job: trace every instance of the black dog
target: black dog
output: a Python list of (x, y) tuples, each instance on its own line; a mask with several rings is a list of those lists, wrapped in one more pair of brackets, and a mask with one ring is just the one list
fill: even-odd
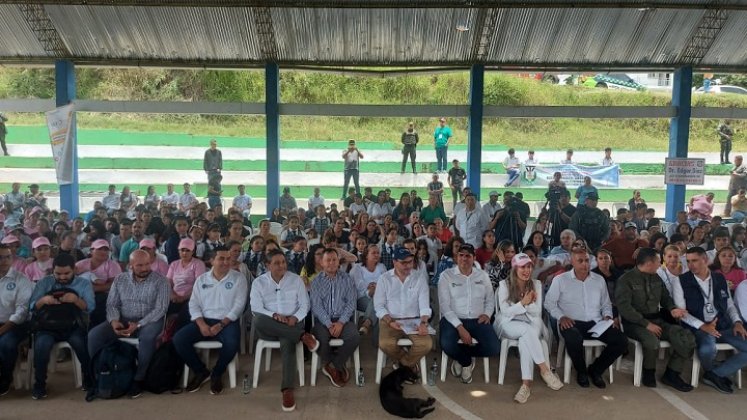
[(380, 401), (384, 409), (390, 414), (404, 418), (422, 418), (434, 410), (433, 405), (436, 399), (430, 398), (426, 400), (417, 398), (403, 398), (403, 385), (406, 381), (415, 382), (419, 379), (412, 369), (402, 366), (392, 372), (382, 379), (379, 391), (380, 397)]

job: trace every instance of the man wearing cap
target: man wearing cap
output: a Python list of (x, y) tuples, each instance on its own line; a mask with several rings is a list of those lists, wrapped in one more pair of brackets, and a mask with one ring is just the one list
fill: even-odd
[(451, 370), (455, 376), (460, 376), (463, 383), (467, 384), (472, 383), (473, 359), (479, 357), (491, 357), (497, 355), (500, 347), (498, 339), (490, 321), (495, 309), (494, 291), (487, 273), (474, 267), (475, 257), (475, 247), (468, 243), (459, 248), (456, 266), (442, 272), (438, 286), (438, 297), (441, 315), (440, 328), (440, 345), (444, 352), (454, 360)]
[(508, 179), (504, 186), (508, 187), (512, 185), (519, 179), (520, 173), (520, 161), (515, 155), (515, 151), (512, 147), (508, 151), (508, 156), (504, 159), (503, 164), (505, 170), (508, 176)]
[[(432, 313), (429, 301), (429, 289), (426, 276), (421, 275), (413, 271), (414, 255), (404, 248), (398, 248), (394, 255), (394, 268), (383, 274), (377, 282), (377, 286), (374, 295), (374, 306), (377, 318), (379, 318), (379, 347), (390, 358), (403, 365), (418, 371), (418, 363), (421, 358), (429, 353), (432, 347), (432, 339), (429, 334), (428, 321)], [(407, 351), (397, 345), (397, 340), (408, 337), (413, 343), (412, 347)], [(410, 324), (414, 322), (418, 326), (415, 330), (403, 330), (403, 324)]]
[(403, 133), (401, 137), (401, 142), (403, 146), (402, 152), (403, 158), (401, 168), (401, 174), (404, 174), (408, 156), (411, 161), (412, 170), (413, 174), (416, 174), (416, 148), (419, 141), (419, 136), (414, 127), (414, 122), (410, 121), (408, 124), (407, 128)]
[(121, 337), (137, 337), (139, 341), (138, 350), (138, 366), (132, 387), (129, 391), (130, 397), (137, 398), (142, 393), (142, 382), (145, 378), (149, 362), (156, 348), (156, 339), (163, 329), (163, 320), (169, 304), (170, 290), (168, 280), (163, 276), (151, 270), (151, 258), (145, 250), (137, 250), (132, 253), (130, 259), (131, 271), (119, 274), (112, 284), (106, 304), (107, 324), (101, 323), (90, 331), (88, 339), (89, 354), (95, 354), (107, 345)]
[(648, 246), (648, 241), (638, 238), (637, 227), (635, 223), (627, 221), (624, 225), (623, 235), (607, 242), (603, 246), (611, 252), (615, 260), (616, 267), (625, 270), (635, 267), (635, 260), (633, 256), (636, 249)]
[(662, 317), (660, 310), (670, 313), (674, 319), (680, 319), (686, 314), (685, 310), (677, 308), (665, 285), (657, 273), (657, 269), (661, 266), (659, 254), (653, 248), (641, 248), (636, 258), (636, 267), (626, 273), (616, 281), (615, 302), (623, 323), (625, 334), (641, 343), (643, 350), (642, 384), (648, 387), (656, 387), (656, 366), (660, 340), (669, 341), (671, 348), (670, 357), (665, 374), (661, 378), (662, 382), (682, 392), (689, 392), (693, 387), (683, 381), (680, 376), (685, 364), (692, 356), (695, 346), (695, 339), (692, 333), (677, 324), (670, 323)]
[(527, 224), (526, 221), (528, 214), (524, 214), (524, 206), (517, 205), (518, 200), (510, 190), (503, 193), (504, 203), (503, 208), (497, 211), (488, 225), (488, 229), (493, 229), (497, 241), (506, 239), (512, 241), (517, 249), (522, 247), (524, 233)]
[(578, 206), (576, 211), (573, 215), (569, 224), (569, 228), (585, 239), (591, 250), (596, 250), (609, 236), (609, 219), (597, 206), (599, 198), (598, 194), (593, 191), (586, 193), (584, 204)]
[(209, 149), (206, 150), (204, 154), (203, 164), (203, 168), (206, 173), (208, 178), (208, 183), (215, 175), (219, 175), (221, 173), (223, 165), (222, 156), (222, 152), (217, 149), (217, 142), (214, 138), (210, 140), (209, 145)]
[(113, 214), (113, 212), (121, 207), (121, 203), (120, 201), (121, 195), (116, 193), (116, 187), (113, 183), (108, 186), (108, 193), (103, 197), (101, 201), (104, 207), (109, 215)]
[(455, 216), (455, 221), (454, 226), (456, 230), (456, 234), (462, 237), (466, 243), (470, 244), (475, 247), (481, 246), (483, 232), (488, 228), (489, 220), (484, 212), (476, 206), (477, 201), (476, 197), (473, 193), (469, 193), (465, 198), (465, 206), (459, 209)]
[(109, 243), (104, 239), (97, 239), (91, 245), (91, 257), (77, 262), (75, 267), (76, 269), (76, 275), (88, 278), (92, 283), (96, 301), (96, 307), (94, 311), (91, 315), (91, 325), (94, 326), (104, 321), (106, 316), (106, 305), (108, 294), (115, 277), (122, 273), (122, 269), (118, 263), (110, 259), (110, 252)]
[[(558, 330), (565, 340), (567, 352), (577, 372), (577, 381), (580, 386), (586, 388), (590, 386), (589, 379), (598, 389), (607, 387), (601, 375), (627, 348), (627, 338), (616, 326), (610, 325), (597, 337), (593, 337), (590, 331), (597, 323), (613, 320), (612, 304), (610, 300), (606, 283), (603, 277), (590, 271), (589, 253), (586, 249), (574, 248), (571, 255), (571, 262), (573, 269), (555, 277), (546, 296), (544, 307), (554, 319), (558, 319)], [(606, 344), (603, 351), (588, 368), (584, 359), (583, 340), (593, 338)]]
[(491, 191), (489, 194), (489, 201), (482, 206), (483, 211), (488, 218), (488, 220), (492, 220), (496, 212), (501, 209), (501, 204), (497, 201), (501, 194), (496, 191)]
[(446, 118), (442, 117), (439, 120), (439, 125), (435, 128), (433, 138), (434, 136), (434, 144), (436, 152), (437, 164), (437, 172), (445, 172), (447, 164), (447, 153), (449, 141), (453, 136), (451, 128), (446, 125)]
[(0, 396), (4, 395), (9, 391), (18, 354), (18, 344), (25, 336), (24, 328), (29, 309), (28, 302), (34, 288), (33, 284), (21, 273), (12, 268), (13, 253), (9, 247), (3, 244), (0, 248)]
[(355, 140), (350, 139), (348, 143), (348, 148), (341, 154), (344, 161), (344, 183), (342, 197), (343, 201), (345, 198), (345, 193), (352, 177), (355, 187), (356, 193), (360, 193), (359, 180), (359, 169), (360, 159), (364, 158), (363, 154), (357, 148)]

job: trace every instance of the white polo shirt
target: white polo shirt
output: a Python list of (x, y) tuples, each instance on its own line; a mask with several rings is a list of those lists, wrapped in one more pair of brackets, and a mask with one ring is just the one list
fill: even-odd
[(486, 272), (480, 269), (473, 268), (469, 276), (463, 274), (457, 265), (442, 272), (438, 286), (438, 295), (441, 315), (456, 328), (463, 323), (460, 319), (475, 319), (484, 314), (491, 317), (495, 308), (494, 294), (491, 282)]
[(27, 319), (29, 307), (29, 300), (34, 288), (34, 286), (25, 275), (11, 267), (6, 275), (0, 279), (0, 323), (12, 322), (17, 325), (23, 324)]
[(231, 270), (219, 281), (213, 275), (212, 270), (199, 276), (194, 284), (189, 304), (190, 316), (193, 321), (198, 318), (219, 319), (228, 318), (232, 321), (238, 320), (245, 308), (248, 292), (248, 281), (239, 271)]

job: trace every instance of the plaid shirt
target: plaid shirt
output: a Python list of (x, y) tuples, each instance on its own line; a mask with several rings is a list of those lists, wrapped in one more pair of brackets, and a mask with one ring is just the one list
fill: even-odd
[(306, 257), (305, 253), (301, 252), (300, 253), (290, 250), (286, 253), (286, 257), (288, 265), (288, 270), (296, 274), (300, 274), (301, 270), (305, 263)]
[(393, 269), (393, 256), (395, 245), (392, 245), (385, 243), (381, 245), (381, 257), (380, 262), (385, 266), (387, 270)]
[(317, 217), (316, 216), (313, 220), (313, 227), (319, 236), (322, 236), (324, 233), (329, 227), (330, 222), (328, 218), (326, 217), (321, 218)]
[(314, 317), (324, 326), (329, 327), (334, 319), (344, 324), (352, 320), (356, 309), (357, 299), (357, 292), (355, 283), (348, 274), (343, 271), (338, 271), (333, 279), (324, 272), (319, 273), (312, 283), (310, 294), (311, 302), (311, 310)]

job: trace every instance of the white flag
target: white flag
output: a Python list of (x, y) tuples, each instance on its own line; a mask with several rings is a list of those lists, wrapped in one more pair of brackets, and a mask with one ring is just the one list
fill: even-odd
[(46, 113), (47, 122), (52, 150), (53, 157), (55, 162), (58, 185), (67, 185), (72, 183), (73, 179), (73, 147), (71, 138), (72, 134), (71, 128), (74, 116), (74, 107), (72, 103), (55, 109)]

